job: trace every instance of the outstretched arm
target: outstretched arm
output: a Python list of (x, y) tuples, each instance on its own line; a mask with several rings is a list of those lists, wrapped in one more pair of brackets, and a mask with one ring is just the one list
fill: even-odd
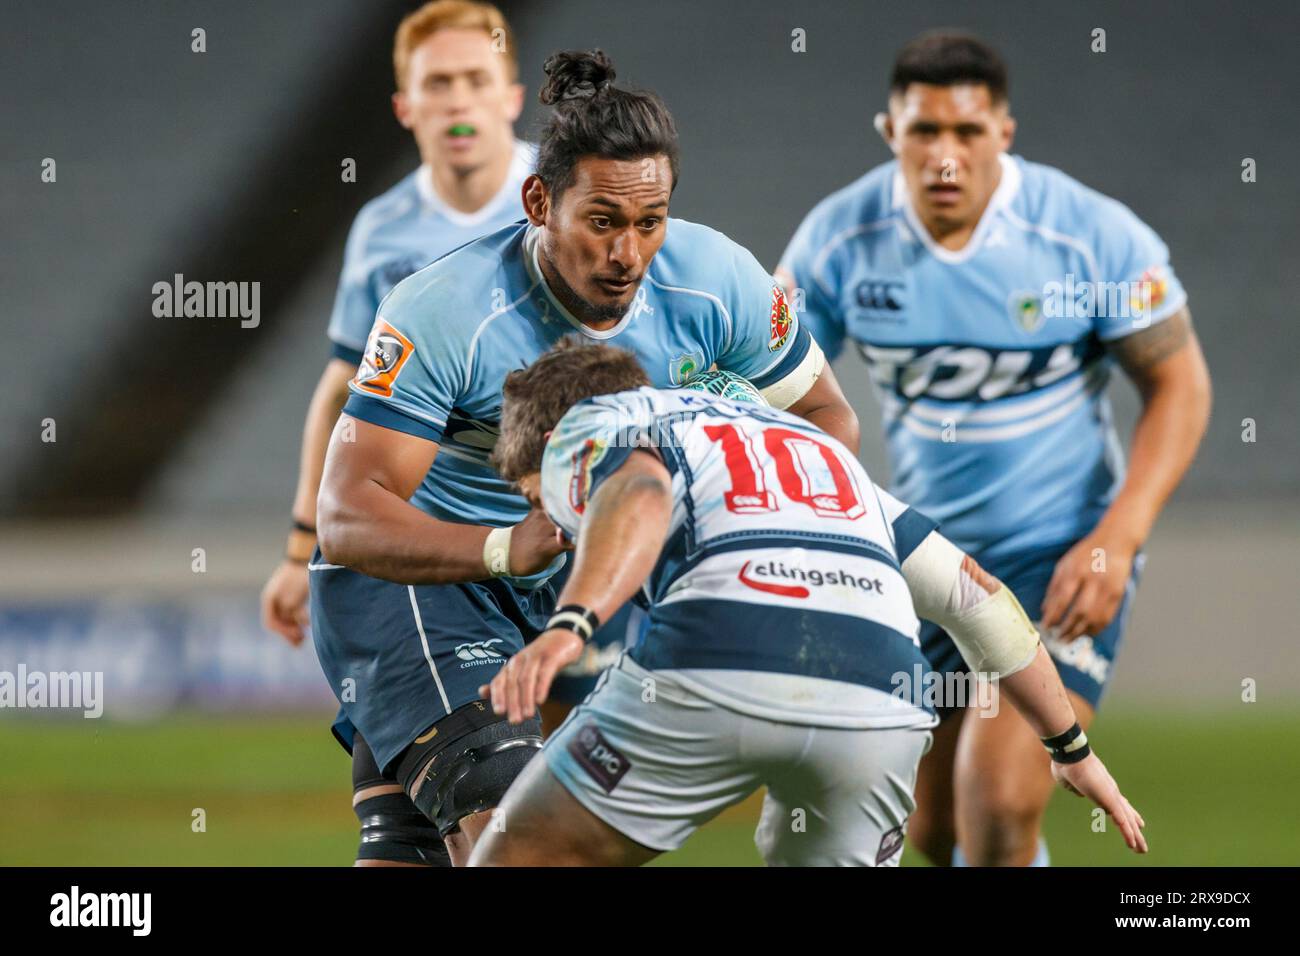
[(953, 639), (972, 673), (999, 680), (999, 686), (1053, 755), (1053, 775), (1068, 789), (1091, 799), (1116, 821), (1129, 847), (1140, 853), (1148, 848), (1141, 832), (1144, 820), (1127, 801), (1096, 754), (1091, 752), (1057, 671), (1014, 593), (941, 535), (932, 531), (901, 565), (917, 614), (942, 626)]

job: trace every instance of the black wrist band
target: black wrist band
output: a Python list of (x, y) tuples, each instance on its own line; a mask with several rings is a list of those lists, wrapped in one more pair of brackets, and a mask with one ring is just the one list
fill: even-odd
[(292, 521), (292, 527), (294, 530), (313, 535), (317, 535), (317, 529), (311, 525), (294, 518)]
[(600, 624), (598, 616), (590, 610), (580, 605), (570, 604), (558, 608), (548, 621), (545, 629), (565, 629), (570, 630), (579, 635), (585, 643), (590, 641)]
[(1066, 764), (1078, 762), (1086, 758), (1091, 752), (1086, 735), (1077, 721), (1071, 728), (1056, 736), (1040, 739), (1050, 755), (1053, 761)]

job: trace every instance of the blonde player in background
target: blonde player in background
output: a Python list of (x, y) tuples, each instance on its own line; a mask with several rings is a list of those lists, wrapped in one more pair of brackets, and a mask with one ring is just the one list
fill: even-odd
[[(261, 603), (263, 625), (298, 647), (308, 620), (308, 565), (316, 545), (316, 503), (328, 440), (348, 395), (348, 382), (356, 375), (379, 302), (397, 282), (453, 249), (524, 217), (520, 191), (534, 164), (534, 147), (515, 138), (512, 127), (522, 111), (524, 87), (520, 85), (513, 36), (501, 12), (490, 4), (463, 0), (434, 0), (408, 15), (396, 31), (393, 52), (396, 86), (391, 105), (398, 122), (412, 133), (419, 151), (421, 166), (362, 208), (351, 228), (328, 334), (332, 353), (312, 396), (304, 426), (298, 480), (285, 556), (263, 589)], [(356, 865), (449, 865), (439, 834), (394, 782), (382, 777), (364, 740), (340, 714), (334, 731), (353, 755), (354, 808), (363, 825)]]

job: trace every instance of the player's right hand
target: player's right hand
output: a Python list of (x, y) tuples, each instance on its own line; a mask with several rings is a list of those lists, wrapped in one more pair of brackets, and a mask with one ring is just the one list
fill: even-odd
[(573, 550), (563, 539), (557, 528), (541, 508), (533, 508), (523, 521), (513, 527), (510, 539), (509, 567), (513, 575), (523, 577), (542, 572), (561, 551)]
[(1066, 764), (1055, 761), (1051, 763), (1052, 776), (1068, 791), (1086, 797), (1103, 809), (1118, 825), (1127, 844), (1134, 852), (1145, 853), (1149, 851), (1142, 830), (1146, 822), (1121, 793), (1115, 781), (1094, 751), (1078, 763)]
[(495, 713), (506, 717), (511, 724), (518, 724), (532, 717), (540, 704), (545, 703), (555, 677), (559, 671), (580, 657), (585, 646), (583, 640), (572, 631), (564, 629), (551, 629), (543, 633), (507, 660), (490, 683), (479, 687), (479, 696), (490, 699)]
[(304, 638), (304, 628), (309, 622), (308, 605), (309, 589), (307, 569), (305, 565), (284, 559), (277, 567), (262, 590), (260, 599), (262, 624), (267, 629), (279, 634), (294, 647), (299, 646)]

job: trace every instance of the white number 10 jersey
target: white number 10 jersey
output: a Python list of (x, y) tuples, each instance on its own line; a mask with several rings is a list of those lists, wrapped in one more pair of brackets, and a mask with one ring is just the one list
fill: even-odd
[(858, 461), (842, 444), (797, 416), (751, 403), (729, 401), (696, 391), (644, 388), (580, 402), (561, 420), (547, 446), (542, 467), (542, 498), (548, 514), (570, 537), (577, 537), (588, 499), (636, 448), (655, 448), (672, 476), (674, 506), (666, 545), (641, 595), (651, 608), (650, 629), (629, 655), (647, 670), (671, 670), (675, 678), (720, 705), (769, 719), (836, 727), (932, 726), (934, 713), (899, 692), (928, 668), (917, 644), (918, 621), (899, 565), (936, 525), (875, 486)]

